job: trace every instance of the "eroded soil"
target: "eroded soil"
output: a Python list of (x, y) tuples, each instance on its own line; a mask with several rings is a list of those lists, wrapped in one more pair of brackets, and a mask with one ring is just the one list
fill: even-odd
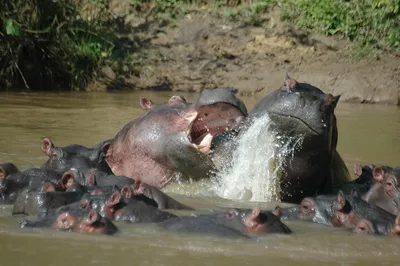
[[(174, 23), (166, 23), (164, 19), (151, 19), (139, 18), (130, 14), (128, 9), (118, 4), (118, 8), (114, 8), (114, 13), (122, 18), (128, 30), (127, 36), (133, 36), (142, 43), (139, 53), (142, 57), (139, 72), (125, 79), (125, 88), (138, 89), (164, 90), (197, 92), (207, 88), (224, 87), (232, 87), (238, 89), (241, 95), (256, 95), (261, 97), (281, 86), (286, 73), (300, 81), (305, 81), (335, 95), (341, 94), (341, 101), (372, 103), (400, 104), (400, 54), (383, 54), (370, 56), (361, 60), (353, 59), (354, 50), (350, 51), (345, 41), (314, 34), (306, 34), (280, 22), (272, 12), (263, 27), (254, 27), (244, 22), (231, 22), (211, 16), (206, 10), (196, 9), (188, 12)], [(116, 78), (111, 69), (106, 69), (102, 72), (110, 79)], [(92, 83), (92, 89), (105, 89), (101, 82)]]

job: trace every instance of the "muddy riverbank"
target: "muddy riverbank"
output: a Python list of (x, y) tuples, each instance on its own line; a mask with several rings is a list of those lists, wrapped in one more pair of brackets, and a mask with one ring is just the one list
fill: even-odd
[[(341, 102), (400, 104), (400, 55), (387, 53), (372, 54), (360, 60), (357, 56), (358, 50), (350, 48), (345, 41), (317, 34), (307, 33), (279, 20), (278, 14), (271, 11), (262, 27), (255, 27), (244, 21), (233, 22), (213, 16), (207, 9), (188, 9), (185, 16), (178, 19), (173, 23), (167, 23), (162, 17), (150, 19), (133, 17), (120, 5), (112, 10), (115, 14), (124, 19), (124, 23), (143, 44), (140, 52), (143, 55), (139, 71), (122, 82), (104, 83), (102, 78), (91, 84), (90, 90), (119, 89), (194, 92), (217, 87), (232, 87), (238, 89), (241, 95), (256, 95), (261, 97), (281, 86), (286, 73), (301, 81), (305, 81), (317, 86), (327, 92), (341, 95)], [(103, 73), (107, 81), (119, 80), (111, 68), (105, 68)]]

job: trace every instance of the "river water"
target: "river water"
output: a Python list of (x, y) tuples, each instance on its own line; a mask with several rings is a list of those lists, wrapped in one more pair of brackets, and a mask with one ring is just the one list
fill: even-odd
[[(111, 265), (291, 265), (400, 265), (400, 239), (396, 238), (355, 235), (345, 230), (298, 222), (285, 222), (296, 233), (290, 236), (274, 235), (265, 237), (259, 242), (251, 242), (243, 240), (228, 240), (205, 236), (183, 235), (164, 232), (152, 226), (121, 223), (115, 223), (122, 231), (121, 235), (111, 236), (80, 235), (49, 230), (28, 231), (15, 228), (21, 217), (10, 217), (12, 206), (0, 206), (0, 265)], [(107, 138), (111, 138), (128, 122), (143, 113), (138, 103), (140, 96), (146, 96), (158, 103), (167, 100), (174, 93), (166, 92), (137, 92), (133, 93), (0, 93), (0, 161), (15, 163), (21, 169), (40, 166), (47, 158), (40, 150), (40, 142), (43, 137), (50, 137), (57, 146), (63, 146), (74, 143), (91, 146)], [(336, 111), (339, 133), (338, 149), (350, 170), (355, 162), (394, 165), (400, 165), (400, 110), (395, 106), (372, 105), (359, 105), (339, 103)], [(223, 199), (209, 192), (210, 183), (201, 182), (182, 185), (174, 184), (166, 189), (167, 193), (182, 202), (204, 211), (210, 208), (225, 207), (252, 207), (273, 208), (277, 203), (254, 202)], [(242, 97), (249, 110), (261, 99), (257, 97)], [(197, 98), (197, 94), (179, 93), (192, 102)]]

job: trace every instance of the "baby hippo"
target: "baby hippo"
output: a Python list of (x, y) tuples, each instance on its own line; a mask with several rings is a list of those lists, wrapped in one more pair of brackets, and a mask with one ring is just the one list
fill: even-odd
[(75, 232), (85, 234), (97, 233), (110, 235), (116, 233), (118, 230), (113, 223), (106, 218), (102, 217), (95, 211), (91, 209), (76, 209), (67, 211), (50, 216), (48, 216), (40, 220), (36, 221), (23, 220), (18, 224), (20, 228), (51, 228), (64, 231)]

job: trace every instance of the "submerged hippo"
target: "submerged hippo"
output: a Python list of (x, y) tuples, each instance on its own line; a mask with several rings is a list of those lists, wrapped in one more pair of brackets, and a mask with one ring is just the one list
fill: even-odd
[(325, 93), (319, 89), (307, 83), (301, 83), (287, 76), (283, 86), (262, 99), (249, 114), (248, 125), (258, 118), (268, 115), (273, 122), (274, 130), (281, 138), (285, 144), (289, 138), (303, 138), (302, 145), (291, 154), (285, 156), (283, 171), (279, 173), (281, 190), (280, 199), (287, 202), (298, 203), (302, 198), (320, 193), (331, 192), (333, 184), (351, 181), (349, 173), (342, 159), (336, 150), (338, 135), (338, 131), (334, 111), (340, 97)]
[(159, 188), (165, 187), (171, 180), (175, 173), (180, 172), (185, 176), (196, 180), (208, 177), (215, 167), (207, 154), (213, 137), (219, 133), (237, 129), (247, 115), (247, 111), (244, 105), (235, 95), (235, 91), (227, 88), (219, 88), (219, 89), (203, 91), (195, 104), (189, 103), (181, 96), (172, 96), (168, 102), (156, 105), (147, 98), (141, 98), (141, 105), (147, 112), (140, 117), (130, 122), (116, 135), (114, 139), (103, 146), (106, 161), (115, 175), (120, 176), (126, 176)]

